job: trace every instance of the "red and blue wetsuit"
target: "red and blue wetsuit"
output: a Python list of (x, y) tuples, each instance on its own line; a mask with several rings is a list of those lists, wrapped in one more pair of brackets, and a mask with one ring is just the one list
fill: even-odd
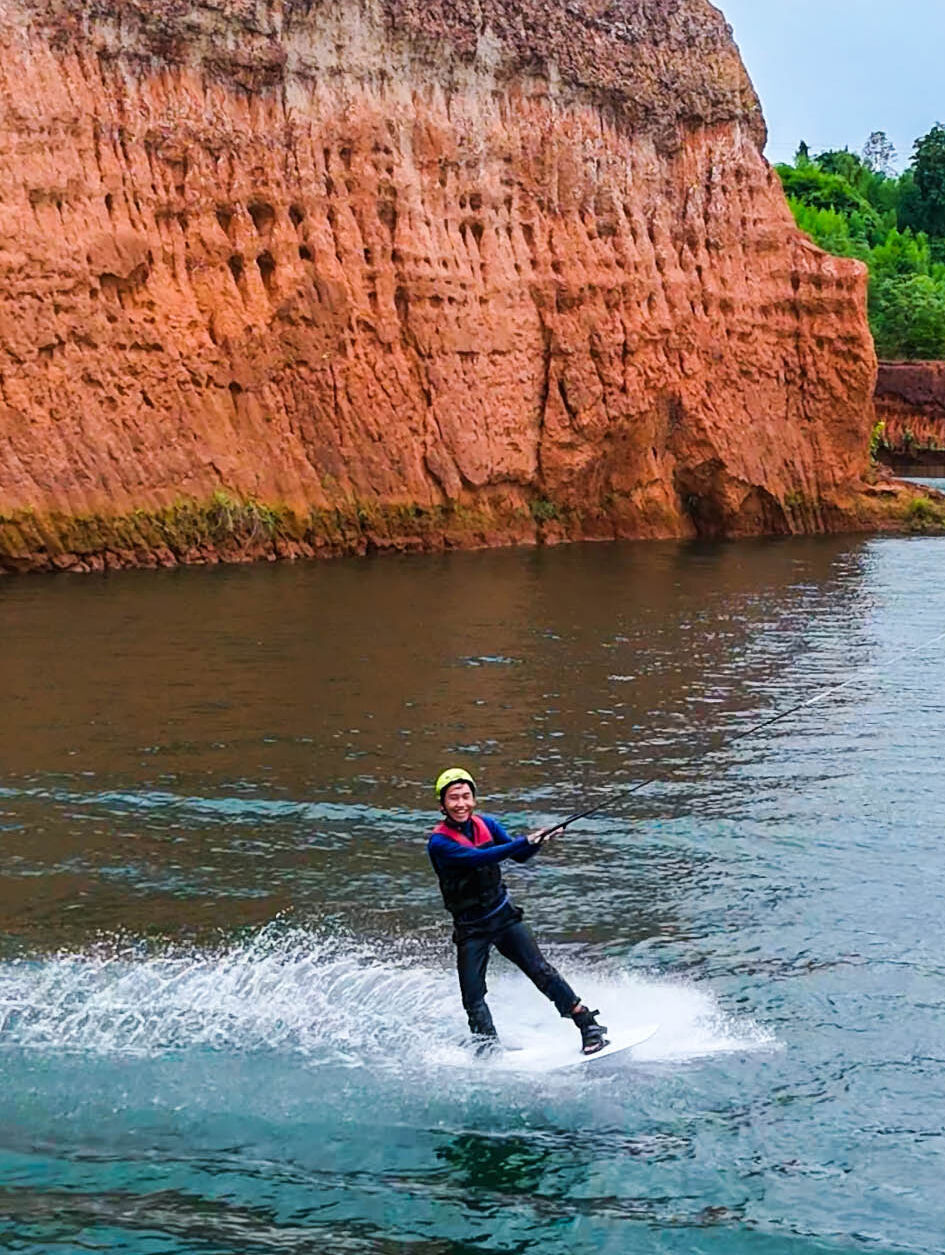
[(445, 906), (453, 916), (459, 980), (463, 1003), (472, 1033), (493, 1038), (497, 1034), (484, 997), (487, 991), (485, 974), (492, 945), (518, 966), (553, 1003), (562, 1017), (568, 1017), (580, 1000), (552, 965), (544, 958), (530, 929), (522, 921), (523, 912), (512, 903), (501, 875), (500, 863), (508, 858), (524, 864), (541, 848), (522, 837), (513, 840), (498, 821), (489, 815), (474, 816), (460, 826), (447, 820), (438, 825), (428, 840), (428, 853), (439, 880)]
[(499, 866), (500, 862), (510, 858), (523, 864), (537, 853), (539, 847), (528, 842), (527, 838), (512, 839), (498, 820), (488, 815), (474, 815), (460, 826), (448, 820), (439, 824), (429, 839), (428, 852), (440, 882), (445, 905), (457, 924), (473, 924), (482, 922), (501, 907), (508, 897)]

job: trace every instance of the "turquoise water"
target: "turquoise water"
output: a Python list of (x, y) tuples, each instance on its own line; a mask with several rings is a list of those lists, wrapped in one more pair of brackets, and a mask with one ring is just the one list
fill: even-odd
[(905, 477), (912, 482), (928, 485), (940, 491), (945, 492), (945, 479), (934, 475), (924, 474), (918, 474)]
[[(302, 1253), (630, 1252), (634, 1255), (797, 1255), (945, 1251), (944, 767), (944, 643), (917, 649), (945, 629), (941, 540), (837, 538), (725, 545), (611, 545), (306, 565), (7, 580), (0, 587), (5, 717), (0, 728), (0, 1249), (23, 1252)], [(660, 1031), (630, 1057), (556, 1072), (548, 1065), (572, 1058), (576, 1035), (516, 972), (494, 959), (489, 996), (501, 1033), (527, 1050), (483, 1064), (466, 1051), (447, 928), (424, 854), (432, 775), (453, 760), (477, 772), (485, 807), (519, 828), (538, 825), (656, 773), (659, 782), (573, 829), (509, 880), (531, 923), (562, 971), (612, 1028), (656, 1020)], [(846, 688), (744, 741), (731, 736), (848, 679)]]

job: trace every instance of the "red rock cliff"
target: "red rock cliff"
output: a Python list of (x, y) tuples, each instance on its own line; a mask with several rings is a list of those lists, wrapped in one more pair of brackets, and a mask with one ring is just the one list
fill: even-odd
[(273, 553), (567, 536), (737, 534), (848, 527), (862, 517), (859, 478), (866, 469), (875, 361), (865, 318), (865, 274), (860, 264), (825, 256), (796, 231), (777, 180), (760, 154), (765, 132), (758, 104), (720, 12), (701, 0), (9, 0), (0, 7), (0, 553), (5, 567), (100, 565)]

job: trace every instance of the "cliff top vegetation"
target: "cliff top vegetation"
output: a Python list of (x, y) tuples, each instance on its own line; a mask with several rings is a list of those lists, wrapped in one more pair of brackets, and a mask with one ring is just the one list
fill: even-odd
[(860, 154), (844, 149), (812, 155), (802, 142), (792, 163), (776, 166), (798, 226), (810, 235), (818, 245), (835, 255), (858, 258), (867, 263), (870, 272), (869, 315), (878, 355), (885, 359), (945, 360), (945, 127), (940, 122), (915, 142), (911, 163), (901, 175), (895, 174), (895, 151), (883, 132), (873, 132)]

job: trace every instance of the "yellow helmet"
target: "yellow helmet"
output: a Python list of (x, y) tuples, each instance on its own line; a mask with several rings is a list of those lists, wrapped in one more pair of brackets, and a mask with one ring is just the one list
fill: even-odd
[(445, 770), (439, 775), (435, 783), (435, 792), (438, 802), (442, 801), (443, 792), (451, 785), (458, 782), (464, 782), (469, 784), (474, 794), (476, 793), (476, 786), (475, 781), (471, 774), (462, 768), (453, 767)]

